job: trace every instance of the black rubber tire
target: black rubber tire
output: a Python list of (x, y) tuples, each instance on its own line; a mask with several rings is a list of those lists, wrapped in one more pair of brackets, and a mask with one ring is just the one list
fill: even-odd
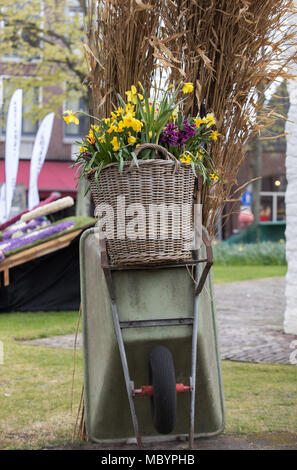
[(162, 346), (156, 346), (151, 350), (149, 364), (150, 382), (154, 388), (154, 394), (151, 398), (152, 413), (153, 423), (156, 430), (162, 434), (169, 434), (174, 429), (176, 421), (176, 408), (177, 404), (176, 393), (176, 384), (174, 364), (172, 356), (169, 350)]

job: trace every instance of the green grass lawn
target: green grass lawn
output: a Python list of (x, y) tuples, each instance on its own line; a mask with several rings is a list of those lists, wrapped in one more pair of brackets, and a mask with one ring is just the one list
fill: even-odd
[[(0, 314), (0, 338), (4, 346), (4, 364), (0, 364), (0, 449), (34, 449), (59, 445), (71, 441), (76, 418), (83, 380), (82, 352), (77, 350), (72, 413), (70, 408), (74, 355), (73, 350), (66, 350), (24, 345), (20, 340), (75, 333), (78, 316), (77, 312), (38, 312), (32, 313)], [(269, 364), (254, 364), (223, 361), (222, 365), (226, 408), (226, 432), (243, 434), (260, 432), (279, 431), (296, 432), (297, 394), (296, 388), (297, 370), (296, 366)], [(214, 277), (216, 282), (223, 282), (235, 280), (284, 275), (285, 271), (282, 266), (225, 267), (219, 266), (214, 268)]]
[(279, 431), (296, 432), (297, 400), (297, 391), (296, 387), (297, 379), (297, 367), (293, 365), (267, 364), (258, 364), (223, 361), (222, 366), (226, 408), (226, 432), (243, 434)]
[(49, 312), (18, 313), (0, 314), (0, 331), (1, 339), (17, 339), (15, 340), (45, 338), (51, 336), (56, 336), (60, 335), (73, 334), (75, 331), (78, 319), (78, 312), (62, 312), (64, 311), (53, 312)]
[(82, 384), (82, 351), (77, 351), (76, 369), (74, 385), (73, 402), (73, 410), (71, 414), (72, 378), (74, 363), (74, 350), (66, 350), (24, 345), (18, 340), (39, 338), (64, 334), (75, 333), (78, 316), (78, 312), (37, 312), (34, 313), (0, 314), (0, 339), (3, 343), (4, 349), (4, 364), (0, 365), (0, 449), (23, 448), (39, 448), (50, 443), (57, 443), (71, 440), (73, 430), (76, 419)]
[(287, 270), (287, 266), (277, 265), (254, 265), (234, 266), (216, 265), (215, 262), (212, 269), (213, 273), (214, 282), (234, 282), (239, 281), (256, 279), (274, 277), (280, 277), (285, 276)]

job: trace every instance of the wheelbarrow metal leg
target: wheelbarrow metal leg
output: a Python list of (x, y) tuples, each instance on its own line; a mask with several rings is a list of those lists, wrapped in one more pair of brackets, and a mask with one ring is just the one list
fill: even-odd
[(130, 378), (127, 360), (124, 344), (122, 336), (118, 314), (116, 305), (113, 300), (111, 304), (112, 306), (112, 311), (114, 323), (115, 330), (119, 348), (122, 365), (125, 381), (128, 397), (134, 430), (135, 435), (138, 447), (141, 448), (142, 444), (141, 437), (139, 433), (139, 428), (136, 413), (134, 401), (133, 394), (134, 385)]
[(119, 349), (122, 366), (128, 398), (134, 430), (135, 435), (138, 447), (141, 448), (142, 444), (141, 437), (139, 433), (139, 428), (136, 413), (133, 395), (134, 385), (130, 378), (129, 370), (121, 329), (115, 297), (115, 294), (113, 286), (113, 282), (106, 249), (106, 240), (100, 238), (101, 259), (101, 263), (102, 267), (105, 277), (110, 297), (111, 303), (114, 327)]
[[(192, 449), (194, 444), (194, 433), (195, 411), (196, 382), (197, 353), (198, 329), (199, 298), (199, 294), (195, 291), (194, 306), (193, 333), (192, 336), (192, 347), (191, 368), (190, 387), (191, 385), (190, 408), (190, 421), (189, 444), (189, 448)], [(198, 284), (199, 274), (199, 266), (196, 266), (195, 271), (195, 280)]]

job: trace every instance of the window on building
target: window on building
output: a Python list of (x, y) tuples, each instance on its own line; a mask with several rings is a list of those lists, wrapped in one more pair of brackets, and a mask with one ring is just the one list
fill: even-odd
[(72, 16), (79, 15), (80, 18), (83, 19), (83, 9), (79, 1), (80, 0), (67, 0), (66, 3), (66, 16)]
[(286, 220), (285, 203), (285, 193), (279, 192), (260, 192), (260, 222), (278, 222)]
[[(32, 112), (31, 112), (34, 107), (39, 106), (41, 99), (41, 87), (33, 87), (30, 89), (26, 90), (25, 98), (23, 95), (22, 124), (22, 136), (33, 136), (37, 133), (38, 123), (32, 116)], [(12, 83), (11, 79), (2, 77), (1, 81), (2, 83), (2, 87), (3, 105), (1, 111), (1, 136), (5, 135), (6, 129), (6, 125), (7, 115), (10, 99), (12, 95), (15, 88), (14, 84)]]
[[(64, 121), (64, 136), (69, 138), (73, 137), (74, 139), (79, 137), (83, 137), (87, 132), (88, 127), (89, 123), (89, 118), (83, 115), (79, 115), (79, 126), (71, 122), (68, 126)], [(74, 97), (71, 97), (66, 100), (64, 108), (66, 110), (71, 110), (73, 113), (79, 111), (87, 111), (86, 103), (82, 98), (78, 99)]]

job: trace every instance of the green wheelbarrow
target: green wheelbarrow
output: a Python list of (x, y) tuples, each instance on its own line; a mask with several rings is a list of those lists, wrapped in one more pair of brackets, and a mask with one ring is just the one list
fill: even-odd
[(93, 228), (83, 233), (80, 244), (81, 291), (83, 319), (84, 384), (84, 404), (88, 437), (95, 442), (123, 442), (134, 436), (140, 449), (143, 439), (148, 440), (189, 437), (189, 448), (193, 448), (194, 438), (214, 435), (223, 431), (225, 418), (223, 390), (216, 325), (211, 274), (212, 252), (206, 231), (203, 231), (203, 243), (198, 259), (189, 264), (169, 264), (157, 266), (110, 266), (104, 243)]

